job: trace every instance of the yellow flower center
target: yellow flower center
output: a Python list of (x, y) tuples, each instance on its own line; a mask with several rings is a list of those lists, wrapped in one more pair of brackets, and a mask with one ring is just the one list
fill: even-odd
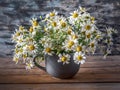
[(23, 31), (22, 30), (25, 28), (23, 26), (19, 26), (19, 30)]
[(24, 39), (19, 39), (18, 42), (22, 42), (23, 40)]
[(38, 26), (38, 23), (35, 19), (33, 22), (33, 26)]
[(67, 33), (71, 35), (72, 30), (70, 29), (68, 29)]
[(41, 44), (45, 44), (45, 40), (40, 41), (43, 43)]
[(16, 57), (12, 60), (15, 61), (17, 63), (19, 59)]
[(55, 27), (57, 26), (57, 23), (56, 22), (52, 22), (52, 26)]
[(98, 35), (97, 34), (96, 39), (98, 39), (102, 36), (100, 35)]
[(84, 31), (81, 33), (84, 35), (87, 33)]
[(21, 54), (23, 51), (22, 47), (19, 51)]
[(77, 52), (82, 51), (82, 47), (81, 46), (77, 46), (76, 49)]
[(63, 28), (66, 27), (66, 23), (62, 21), (61, 24), (61, 25)]
[(27, 58), (27, 54), (23, 54), (23, 57), (24, 59)]
[(16, 36), (20, 36), (20, 32), (16, 32)]
[(29, 31), (32, 33), (33, 31), (33, 27), (30, 27)]
[(15, 53), (18, 53), (19, 52), (16, 48), (15, 51)]
[(67, 60), (67, 57), (64, 56), (63, 55), (61, 59), (63, 63), (64, 62)]
[(96, 44), (92, 43), (89, 45), (93, 48), (95, 45)]
[(91, 34), (89, 33), (85, 36), (88, 38), (92, 37), (91, 36)]
[(66, 47), (70, 49), (70, 48), (73, 46), (69, 45)]
[(73, 18), (77, 18), (78, 17), (78, 13), (76, 12), (72, 14)]
[(91, 26), (90, 25), (86, 25), (85, 28), (86, 30), (90, 30), (91, 28)]
[(69, 46), (73, 46), (74, 44), (74, 42), (73, 41), (69, 41), (68, 44)]
[(48, 53), (52, 52), (51, 51), (51, 48), (47, 48), (44, 50)]
[(30, 51), (31, 49), (31, 51), (35, 49), (35, 46), (34, 45), (29, 45), (28, 47)]
[(54, 12), (50, 12), (50, 16), (52, 17), (56, 15), (55, 14)]
[(79, 61), (83, 59), (83, 58), (80, 54), (78, 57), (77, 55), (77, 60), (79, 60)]
[(33, 42), (33, 38), (29, 38), (29, 41)]
[(79, 37), (77, 35), (73, 35), (72, 38), (75, 39)]
[(31, 64), (29, 63), (26, 64), (28, 65), (26, 66), (31, 67)]

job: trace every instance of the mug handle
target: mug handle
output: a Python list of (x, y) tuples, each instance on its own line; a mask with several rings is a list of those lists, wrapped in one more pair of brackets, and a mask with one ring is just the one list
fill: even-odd
[(36, 66), (42, 70), (46, 72), (46, 67), (44, 67), (40, 65), (36, 62), (36, 58), (40, 55), (38, 55), (34, 57), (33, 60), (33, 61), (35, 65)]

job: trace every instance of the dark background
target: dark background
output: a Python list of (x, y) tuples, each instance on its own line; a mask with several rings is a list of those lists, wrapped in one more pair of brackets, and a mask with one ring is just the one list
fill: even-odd
[(10, 39), (11, 38), (11, 34), (14, 32), (18, 25), (27, 25), (29, 21), (30, 18), (35, 17), (39, 17), (40, 15), (44, 15), (49, 12), (55, 9), (56, 10), (60, 13), (65, 13), (63, 14), (67, 15), (72, 11), (78, 8), (79, 5), (84, 7), (87, 8), (88, 12), (90, 12), (97, 20), (97, 25), (101, 30), (107, 26), (110, 26), (114, 28), (118, 31), (117, 35), (114, 35), (114, 44), (112, 50), (112, 54), (115, 55), (120, 55), (120, 0), (0, 0), (0, 57), (11, 57), (13, 52), (14, 46)]

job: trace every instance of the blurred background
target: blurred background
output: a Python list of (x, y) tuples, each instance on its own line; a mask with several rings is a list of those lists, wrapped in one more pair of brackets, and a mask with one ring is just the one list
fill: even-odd
[(14, 45), (11, 41), (11, 34), (13, 34), (13, 33), (18, 26), (19, 25), (27, 25), (29, 24), (29, 20), (34, 17), (39, 17), (40, 15), (44, 15), (43, 16), (47, 13), (55, 9), (57, 11), (62, 14), (69, 15), (70, 12), (76, 9), (80, 6), (87, 8), (88, 12), (95, 17), (97, 21), (97, 25), (100, 30), (101, 28), (101, 30), (107, 26), (110, 26), (114, 28), (118, 31), (117, 35), (114, 35), (114, 44), (112, 50), (112, 55), (120, 55), (120, 0), (0, 0), (0, 57), (12, 57), (13, 53)]

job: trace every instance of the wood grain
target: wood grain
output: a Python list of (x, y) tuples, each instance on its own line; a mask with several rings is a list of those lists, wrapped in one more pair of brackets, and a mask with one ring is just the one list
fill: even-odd
[(108, 82), (106, 83), (111, 82), (115, 82), (113, 83), (119, 82), (120, 84), (120, 74), (77, 74), (74, 78), (70, 79), (67, 80), (67, 79), (64, 80), (51, 77), (50, 75), (9, 75), (11, 76), (6, 75), (0, 76), (0, 83), (10, 83), (8, 84), (13, 83), (32, 83), (30, 84), (35, 83), (47, 83), (45, 84), (52, 83), (76, 83), (83, 82), (81, 83), (86, 82)]
[(54, 78), (49, 75), (45, 72), (36, 67), (31, 70), (28, 71), (24, 69), (24, 64), (21, 63), (17, 65), (12, 61), (12, 58), (0, 58), (0, 83), (6, 83), (11, 84), (9, 83), (20, 84), (27, 83), (31, 84), (35, 83), (39, 84), (39, 83), (43, 84), (58, 83), (83, 83), (88, 82), (92, 83), (103, 82), (109, 83), (114, 82), (112, 83), (120, 82), (120, 56), (110, 56), (105, 60), (100, 56), (88, 56), (87, 58), (90, 60), (86, 60), (86, 63), (82, 65), (81, 66), (79, 71), (75, 77), (71, 79), (67, 80), (63, 80)]
[(72, 84), (4, 84), (0, 85), (0, 90), (120, 90), (120, 84), (118, 83), (74, 83)]
[[(110, 56), (105, 59), (102, 58), (102, 56), (88, 56), (85, 64), (84, 64), (80, 66), (84, 68), (85, 66), (86, 68), (89, 67), (87, 68), (94, 67), (92, 68), (97, 67), (120, 67), (120, 56)], [(25, 67), (26, 66), (22, 63), (14, 64), (16, 63), (12, 61), (12, 58), (0, 58), (0, 69), (11, 69), (9, 68), (16, 69), (20, 68), (24, 69)]]
[(120, 90), (120, 56), (108, 56), (106, 60), (104, 59), (100, 56), (88, 56), (85, 64), (81, 65), (80, 68), (79, 72), (76, 75), (76, 76), (71, 79), (64, 79), (66, 80), (58, 79), (54, 78), (45, 72), (36, 67), (30, 70), (25, 70), (25, 67), (23, 63), (20, 63), (16, 65), (12, 60), (12, 58), (0, 58), (0, 90), (67, 90), (65, 89), (74, 90)]
[[(38, 68), (36, 68), (34, 69), (29, 70), (23, 69), (0, 69), (0, 75), (46, 75), (47, 73), (43, 71)], [(99, 68), (101, 67), (97, 68), (98, 67), (92, 68), (82, 68), (82, 66), (79, 70), (78, 74), (90, 74), (88, 73), (95, 74), (114, 74), (115, 73), (120, 74), (120, 68), (118, 67), (112, 68), (114, 67), (109, 67)]]

